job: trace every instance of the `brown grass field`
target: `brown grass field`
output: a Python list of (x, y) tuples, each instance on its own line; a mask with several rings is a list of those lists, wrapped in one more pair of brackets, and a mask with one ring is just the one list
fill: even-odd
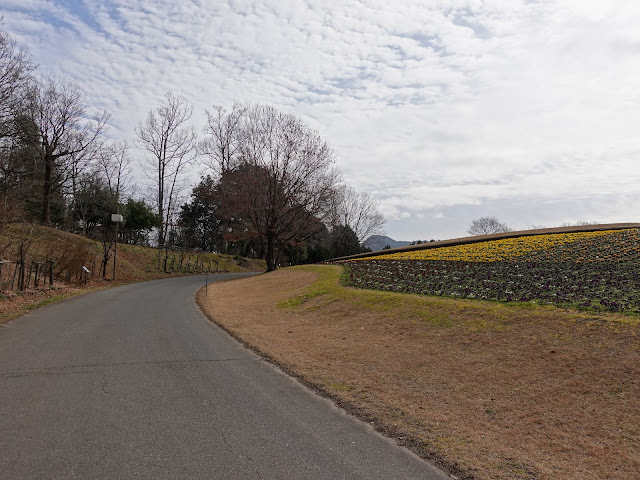
[(340, 266), (315, 266), (290, 268), (252, 278), (210, 285), (208, 295), (198, 294), (199, 303), (212, 320), (280, 366), (380, 430), (460, 478), (499, 479), (640, 479), (640, 326), (637, 319), (621, 316), (595, 316), (549, 307), (528, 307), (469, 300), (457, 300), (345, 288), (339, 285)]

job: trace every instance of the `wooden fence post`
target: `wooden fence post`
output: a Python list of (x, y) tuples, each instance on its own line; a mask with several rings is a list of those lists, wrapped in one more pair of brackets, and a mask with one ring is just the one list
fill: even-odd
[(24, 260), (20, 260), (20, 266), (18, 282), (19, 291), (24, 291), (25, 287), (25, 264)]
[(34, 284), (34, 288), (37, 288), (39, 285), (39, 281), (40, 265), (41, 263), (40, 262), (36, 262), (35, 267), (35, 273)]
[(41, 282), (44, 287), (46, 284), (46, 274), (47, 276), (46, 266), (47, 262), (45, 261), (41, 263), (40, 268), (40, 274), (39, 285)]
[(13, 290), (15, 285), (16, 279), (17, 274), (19, 266), (19, 261), (16, 261), (15, 264), (14, 272), (11, 285), (11, 290)]

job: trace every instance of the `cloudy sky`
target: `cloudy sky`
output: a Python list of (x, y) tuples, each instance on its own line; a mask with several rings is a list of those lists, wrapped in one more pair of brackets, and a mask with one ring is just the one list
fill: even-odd
[(72, 77), (84, 87), (94, 106), (112, 112), (112, 137), (133, 140), (135, 127), (169, 90), (185, 95), (196, 107), (195, 122), (202, 124), (203, 110), (214, 105), (230, 106), (235, 101), (270, 104), (304, 118), (333, 146), (345, 181), (359, 190), (373, 194), (387, 218), (386, 234), (399, 240), (463, 237), (472, 219), (492, 215), (516, 229), (581, 221), (638, 221), (640, 185), (640, 2), (629, 0), (449, 0), (373, 0), (351, 1), (325, 0), (0, 0), (5, 30), (27, 47), (43, 72)]

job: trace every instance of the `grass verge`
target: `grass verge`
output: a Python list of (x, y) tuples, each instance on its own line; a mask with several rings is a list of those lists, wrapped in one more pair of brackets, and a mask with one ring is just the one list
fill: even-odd
[(266, 275), (209, 286), (209, 296), (198, 295), (199, 303), (214, 321), (247, 344), (388, 435), (461, 478), (504, 479), (636, 479), (640, 467), (640, 327), (636, 319), (623, 316), (596, 316), (553, 308), (545, 308), (361, 290), (340, 286), (341, 266), (314, 266), (286, 269)]

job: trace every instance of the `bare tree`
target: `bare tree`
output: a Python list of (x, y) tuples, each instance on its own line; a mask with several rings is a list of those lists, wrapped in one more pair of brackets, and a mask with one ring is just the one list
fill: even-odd
[(98, 223), (100, 219), (94, 217), (92, 214), (97, 202), (100, 202), (102, 195), (99, 195), (100, 179), (96, 172), (85, 172), (74, 179), (73, 186), (73, 193), (71, 201), (71, 213), (74, 223), (79, 224), (83, 236), (87, 236)]
[(566, 222), (560, 225), (561, 227), (582, 226), (596, 225), (602, 222), (593, 222), (587, 221), (581, 220), (583, 221), (571, 222)]
[(126, 141), (119, 143), (103, 144), (99, 150), (98, 165), (102, 177), (104, 178), (109, 189), (118, 201), (121, 202), (129, 183), (131, 173), (130, 168), (132, 161), (129, 151), (130, 146)]
[[(31, 74), (35, 68), (34, 64), (30, 61), (26, 50), (17, 45), (15, 41), (4, 31), (0, 29), (0, 140), (16, 135), (14, 117), (22, 108), (28, 91), (28, 87), (32, 80)], [(0, 25), (2, 20), (0, 17)]]
[[(198, 144), (198, 151), (203, 155), (205, 164), (220, 178), (240, 161), (240, 156), (243, 139), (243, 133), (246, 108), (236, 102), (229, 112), (221, 106), (214, 106), (212, 111), (206, 110), (207, 123), (203, 129), (204, 139)], [(228, 232), (230, 224), (230, 219), (224, 217), (221, 221), (222, 232)], [(220, 247), (222, 252), (227, 252), (227, 237), (223, 234), (220, 239)], [(224, 197), (224, 183), (218, 182), (218, 194)]]
[(198, 144), (198, 150), (204, 156), (206, 165), (214, 171), (217, 175), (221, 175), (237, 163), (242, 144), (243, 117), (247, 109), (236, 102), (229, 111), (220, 106), (214, 106), (212, 111), (206, 110), (207, 123), (203, 129), (204, 139)]
[[(34, 170), (33, 162), (28, 161), (28, 155), (24, 155), (28, 149), (24, 146), (18, 119), (24, 110), (26, 97), (32, 78), (32, 73), (35, 66), (29, 59), (27, 51), (16, 43), (4, 30), (0, 30), (0, 222), (19, 219), (24, 211), (25, 196), (24, 191), (31, 182), (26, 182), (25, 177), (33, 174)], [(0, 16), (0, 28), (2, 23)]]
[(152, 170), (147, 170), (149, 178), (154, 182), (155, 188), (157, 212), (161, 221), (158, 238), (158, 245), (166, 247), (167, 233), (170, 222), (171, 213), (176, 211), (177, 196), (184, 188), (183, 178), (186, 170), (192, 161), (197, 142), (197, 136), (194, 128), (188, 125), (194, 109), (184, 97), (168, 91), (160, 106), (154, 110), (150, 110), (145, 121), (140, 123), (136, 130), (138, 145), (151, 154), (147, 161)]
[(100, 112), (90, 118), (85, 95), (78, 85), (70, 81), (47, 78), (36, 83), (31, 93), (29, 109), (29, 117), (35, 126), (35, 138), (30, 139), (33, 151), (37, 153), (42, 169), (42, 211), (41, 220), (43, 224), (51, 224), (51, 195), (65, 183), (73, 172), (73, 161), (94, 148), (104, 130), (109, 116), (106, 112)]
[(512, 231), (509, 227), (494, 217), (481, 217), (481, 218), (473, 220), (470, 225), (468, 231), (469, 235), (485, 235), (498, 233), (502, 233)]
[(330, 220), (332, 204), (336, 189), (337, 175), (333, 169), (334, 153), (325, 141), (295, 116), (281, 113), (270, 107), (257, 105), (247, 109), (243, 125), (238, 164), (224, 173), (221, 179), (224, 189), (222, 210), (230, 217), (244, 219), (246, 235), (258, 237), (263, 246), (268, 271), (277, 268), (279, 252), (304, 242)]
[(384, 234), (383, 228), (386, 220), (380, 211), (378, 202), (368, 193), (363, 192), (358, 194), (351, 186), (343, 185), (338, 189), (336, 211), (336, 222), (340, 225), (350, 227), (357, 237), (359, 242), (362, 243), (370, 236), (374, 234)]
[(99, 159), (103, 146), (102, 141), (96, 141), (94, 144), (82, 151), (71, 154), (67, 160), (68, 169), (67, 178), (68, 187), (66, 193), (70, 194), (72, 199), (76, 196), (81, 183), (86, 182), (87, 178), (93, 176), (97, 173), (98, 167), (95, 163)]

